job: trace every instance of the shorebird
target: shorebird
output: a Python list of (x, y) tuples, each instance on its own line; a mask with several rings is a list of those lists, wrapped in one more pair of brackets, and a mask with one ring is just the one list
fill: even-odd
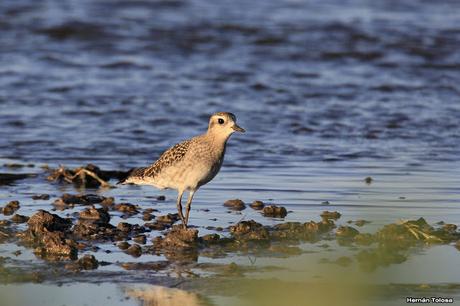
[[(226, 112), (219, 112), (214, 114), (210, 117), (207, 132), (203, 134), (181, 142), (173, 146), (164, 152), (154, 163), (147, 167), (136, 168), (130, 171), (127, 177), (118, 183), (124, 184), (151, 185), (160, 189), (174, 189), (178, 191), (177, 204), (178, 213), (184, 227), (186, 228), (188, 223), (192, 200), (195, 193), (200, 187), (213, 179), (219, 171), (223, 162), (226, 149), (226, 144), (230, 136), (235, 132), (245, 132), (245, 130), (236, 124), (236, 118), (234, 114)], [(184, 218), (182, 208), (182, 196), (187, 190), (189, 193), (186, 204), (186, 214)]]

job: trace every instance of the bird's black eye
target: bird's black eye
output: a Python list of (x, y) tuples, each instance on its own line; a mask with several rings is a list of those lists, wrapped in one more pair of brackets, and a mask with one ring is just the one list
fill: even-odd
[(219, 125), (220, 124), (224, 124), (224, 119), (220, 118), (218, 120)]

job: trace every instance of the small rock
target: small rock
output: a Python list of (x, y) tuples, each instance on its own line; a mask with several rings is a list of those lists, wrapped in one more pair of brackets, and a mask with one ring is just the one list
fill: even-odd
[(173, 225), (172, 224), (180, 219), (178, 214), (168, 214), (166, 215), (158, 216), (156, 219), (157, 222), (167, 224)]
[(116, 204), (114, 207), (117, 211), (125, 213), (130, 214), (130, 215), (139, 213), (138, 207), (136, 205), (128, 203), (119, 203), (121, 204)]
[(124, 250), (128, 249), (131, 245), (127, 242), (125, 241), (121, 241), (123, 242), (119, 242), (117, 245), (119, 249)]
[(320, 216), (324, 219), (329, 219), (336, 220), (340, 218), (341, 216), (341, 214), (340, 213), (336, 211), (332, 212), (328, 211), (323, 211), (321, 215)]
[(135, 241), (137, 243), (141, 244), (145, 244), (146, 242), (146, 235), (142, 235), (144, 234), (133, 237), (133, 241)]
[(142, 250), (141, 246), (137, 244), (132, 244), (128, 249), (127, 248), (125, 252), (130, 255), (134, 257), (140, 257), (142, 254)]
[(156, 198), (158, 201), (165, 201), (166, 199), (167, 198), (163, 195), (161, 195)]
[(109, 223), (110, 219), (110, 216), (104, 208), (99, 208), (97, 209), (93, 207), (86, 209), (79, 213), (79, 217), (82, 219), (91, 220), (97, 221), (104, 224)]
[(119, 229), (121, 231), (126, 233), (131, 232), (133, 226), (131, 224), (124, 222), (120, 222), (119, 224), (118, 222), (117, 229)]
[(250, 205), (250, 207), (256, 210), (260, 210), (264, 208), (265, 204), (262, 201), (257, 200), (253, 201)]
[(97, 260), (96, 259), (93, 255), (84, 255), (83, 257), (78, 260), (78, 263), (81, 268), (85, 270), (90, 270), (97, 269), (99, 265)]
[(32, 198), (34, 200), (48, 200), (50, 199), (50, 195), (48, 194), (39, 194), (37, 195), (33, 195)]
[(20, 208), (20, 204), (19, 201), (10, 201), (10, 202), (6, 204), (2, 209), (1, 207), (1, 212), (6, 216), (12, 215), (12, 214)]
[(107, 209), (109, 209), (114, 205), (115, 201), (113, 197), (107, 197), (109, 198), (104, 198), (100, 204), (102, 206)]
[(143, 221), (150, 221), (155, 217), (150, 213), (148, 213), (144, 212), (143, 215)]
[(99, 264), (99, 263), (93, 255), (84, 255), (84, 256), (77, 260), (73, 262), (66, 264), (65, 267), (67, 269), (76, 272), (78, 272), (82, 270), (93, 270), (98, 268)]
[(324, 201), (320, 203), (322, 204), (320, 205), (326, 206), (330, 205), (330, 202), (328, 201)]
[(243, 210), (246, 208), (245, 204), (242, 200), (238, 199), (233, 199), (231, 200), (227, 200), (224, 204), (224, 206), (230, 208), (228, 209), (236, 210), (238, 211)]
[(284, 207), (273, 205), (268, 206), (264, 207), (262, 212), (265, 217), (272, 217), (279, 218), (283, 218), (287, 215), (287, 211)]
[(169, 227), (170, 227), (170, 225), (156, 221), (157, 222), (153, 222), (145, 223), (144, 226), (152, 230), (163, 230)]
[(371, 177), (366, 177), (364, 180), (366, 184), (370, 185), (373, 181), (373, 178)]

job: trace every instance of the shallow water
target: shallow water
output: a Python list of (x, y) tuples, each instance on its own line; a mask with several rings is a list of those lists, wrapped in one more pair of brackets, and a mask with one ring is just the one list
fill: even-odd
[[(49, 210), (53, 200), (65, 192), (78, 192), (71, 186), (60, 186), (47, 182), (39, 165), (48, 164), (53, 167), (62, 164), (70, 167), (93, 163), (106, 169), (127, 169), (148, 164), (170, 145), (204, 131), (209, 114), (218, 111), (234, 111), (247, 134), (231, 136), (222, 172), (196, 195), (191, 218), (202, 234), (208, 233), (206, 226), (227, 226), (245, 218), (268, 224), (282, 221), (264, 218), (249, 208), (240, 213), (229, 213), (221, 204), (233, 197), (249, 202), (257, 199), (282, 205), (291, 211), (284, 221), (317, 220), (324, 209), (342, 212), (341, 222), (362, 219), (373, 221), (361, 230), (372, 232), (384, 224), (404, 219), (423, 217), (430, 222), (442, 221), (458, 224), (460, 219), (460, 93), (458, 89), (460, 78), (460, 22), (458, 2), (400, 1), (261, 1), (71, 1), (22, 1), (4, 0), (0, 5), (0, 163), (33, 163), (35, 168), (0, 168), (0, 172), (32, 172), (40, 175), (9, 186), (0, 186), (0, 201), (20, 200), (20, 214), (30, 215), (40, 208)], [(459, 264), (458, 251), (451, 245), (421, 251), (402, 264), (385, 268), (375, 277), (376, 281), (411, 283), (460, 283), (460, 274), (450, 268)], [(163, 213), (175, 212), (174, 192), (142, 187), (126, 186), (110, 190), (85, 190), (159, 210)], [(292, 267), (326, 256), (322, 253), (305, 253), (288, 259), (258, 259), (257, 264), (273, 264), (289, 268), (286, 278), (309, 280), (315, 273), (294, 273)], [(97, 259), (113, 262), (134, 260), (109, 243), (100, 247), (113, 253), (95, 252)], [(252, 264), (246, 256), (222, 259), (199, 258), (199, 261)], [(49, 192), (50, 201), (32, 201), (31, 195)], [(9, 254), (19, 247), (1, 245), (0, 255)], [(25, 248), (18, 259), (38, 261)], [(161, 260), (153, 255), (144, 255), (134, 261)], [(165, 193), (167, 201), (158, 202), (150, 198)], [(102, 285), (104, 292), (115, 292), (114, 286)], [(139, 216), (133, 216), (126, 222), (141, 223)], [(305, 250), (318, 251), (318, 246), (306, 245)], [(372, 185), (365, 184), (364, 177), (373, 177)], [(114, 217), (111, 223), (116, 225), (121, 219)], [(121, 269), (109, 265), (102, 270)]]

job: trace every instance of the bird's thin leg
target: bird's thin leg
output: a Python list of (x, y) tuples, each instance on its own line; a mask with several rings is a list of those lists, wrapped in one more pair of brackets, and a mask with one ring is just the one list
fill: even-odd
[(186, 223), (183, 214), (182, 209), (181, 198), (182, 200), (183, 191), (178, 191), (177, 205), (178, 213), (184, 227), (186, 227)]
[(185, 224), (187, 225), (188, 223), (190, 210), (191, 208), (191, 204), (193, 197), (195, 191), (190, 191), (189, 194), (186, 205), (186, 211)]

